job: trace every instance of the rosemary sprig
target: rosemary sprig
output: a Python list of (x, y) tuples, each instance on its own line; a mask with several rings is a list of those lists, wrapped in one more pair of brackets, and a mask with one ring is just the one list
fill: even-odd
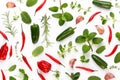
[(14, 21), (10, 21), (10, 12), (8, 12), (10, 11), (6, 12), (3, 14), (4, 18), (3, 17), (4, 22), (5, 23), (3, 23), (8, 30), (8, 31), (5, 32), (9, 33), (14, 37), (17, 31), (15, 28), (15, 27), (12, 26), (12, 22)]
[(43, 26), (42, 26), (44, 29), (43, 34), (44, 38), (43, 42), (45, 42), (46, 46), (46, 47), (50, 46), (52, 42), (50, 42), (48, 38), (49, 34), (49, 25), (48, 21), (50, 17), (47, 17), (46, 13), (42, 18), (41, 23), (42, 21)]

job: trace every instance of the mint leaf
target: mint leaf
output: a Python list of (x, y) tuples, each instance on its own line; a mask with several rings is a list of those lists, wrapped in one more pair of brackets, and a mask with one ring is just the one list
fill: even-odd
[(66, 21), (72, 21), (73, 19), (73, 17), (70, 13), (66, 12), (65, 12), (63, 16), (65, 17)]
[(76, 44), (77, 43), (83, 43), (87, 40), (86, 39), (84, 36), (81, 35), (79, 36), (75, 39)]
[(54, 7), (50, 7), (49, 10), (53, 12), (57, 12), (58, 11), (58, 7), (56, 6), (52, 6)]
[(62, 14), (60, 13), (55, 13), (57, 14), (52, 14), (53, 17), (56, 18), (60, 19), (62, 16)]
[(85, 45), (82, 46), (82, 49), (83, 53), (87, 53), (90, 49), (90, 46), (85, 44)]
[(92, 41), (93, 43), (94, 44), (98, 44), (102, 42), (104, 40), (102, 38), (96, 37), (95, 38), (94, 37)]
[(60, 7), (60, 9), (65, 8), (69, 5), (67, 3), (63, 3)]
[(96, 53), (100, 54), (101, 53), (106, 49), (105, 46), (100, 46), (96, 51)]
[(98, 33), (92, 32), (88, 35), (87, 41), (88, 40), (89, 41), (93, 39), (97, 34)]

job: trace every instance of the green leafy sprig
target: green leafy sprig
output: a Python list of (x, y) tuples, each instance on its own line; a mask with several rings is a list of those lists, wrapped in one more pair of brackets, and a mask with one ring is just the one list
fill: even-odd
[(80, 76), (80, 72), (72, 73), (70, 74), (66, 72), (64, 73), (69, 76), (72, 80), (78, 80)]
[(76, 49), (76, 46), (73, 46), (73, 44), (71, 40), (66, 46), (66, 44), (64, 45), (59, 44), (61, 45), (59, 45), (59, 49), (57, 53), (58, 53), (60, 57), (64, 58), (66, 54), (67, 53), (71, 52), (73, 48), (75, 51), (79, 51)]
[[(60, 6), (61, 7), (56, 6), (50, 7), (49, 10), (55, 13), (52, 14), (53, 17), (58, 19), (58, 22), (60, 26), (64, 25), (65, 22), (68, 22), (73, 20), (73, 18), (72, 14), (68, 12), (64, 12), (64, 10), (63, 9), (68, 7), (68, 4), (67, 3), (63, 3), (62, 5), (61, 0), (59, 0)], [(58, 10), (61, 10), (61, 12), (58, 12)]]

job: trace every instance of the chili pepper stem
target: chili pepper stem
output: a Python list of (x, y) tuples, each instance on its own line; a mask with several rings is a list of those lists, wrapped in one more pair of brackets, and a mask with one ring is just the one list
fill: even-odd
[(87, 41), (90, 47), (92, 52), (93, 52), (93, 50), (92, 46), (89, 41)]
[(61, 64), (64, 68), (66, 66), (61, 63), (60, 66)]

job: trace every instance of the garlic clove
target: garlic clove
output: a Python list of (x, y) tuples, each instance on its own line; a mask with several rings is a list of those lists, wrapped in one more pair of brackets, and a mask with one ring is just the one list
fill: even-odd
[(12, 8), (16, 7), (15, 3), (13, 2), (7, 2), (6, 5), (7, 8)]
[(74, 65), (76, 60), (75, 58), (74, 58), (70, 60), (69, 63), (69, 64), (72, 69)]
[(76, 24), (77, 24), (85, 19), (84, 18), (83, 16), (78, 16), (76, 19)]
[(115, 76), (111, 73), (107, 73), (104, 78), (105, 80), (109, 80), (115, 78)]
[(99, 34), (103, 34), (105, 30), (103, 29), (105, 28), (99, 25), (95, 25), (96, 28)]

